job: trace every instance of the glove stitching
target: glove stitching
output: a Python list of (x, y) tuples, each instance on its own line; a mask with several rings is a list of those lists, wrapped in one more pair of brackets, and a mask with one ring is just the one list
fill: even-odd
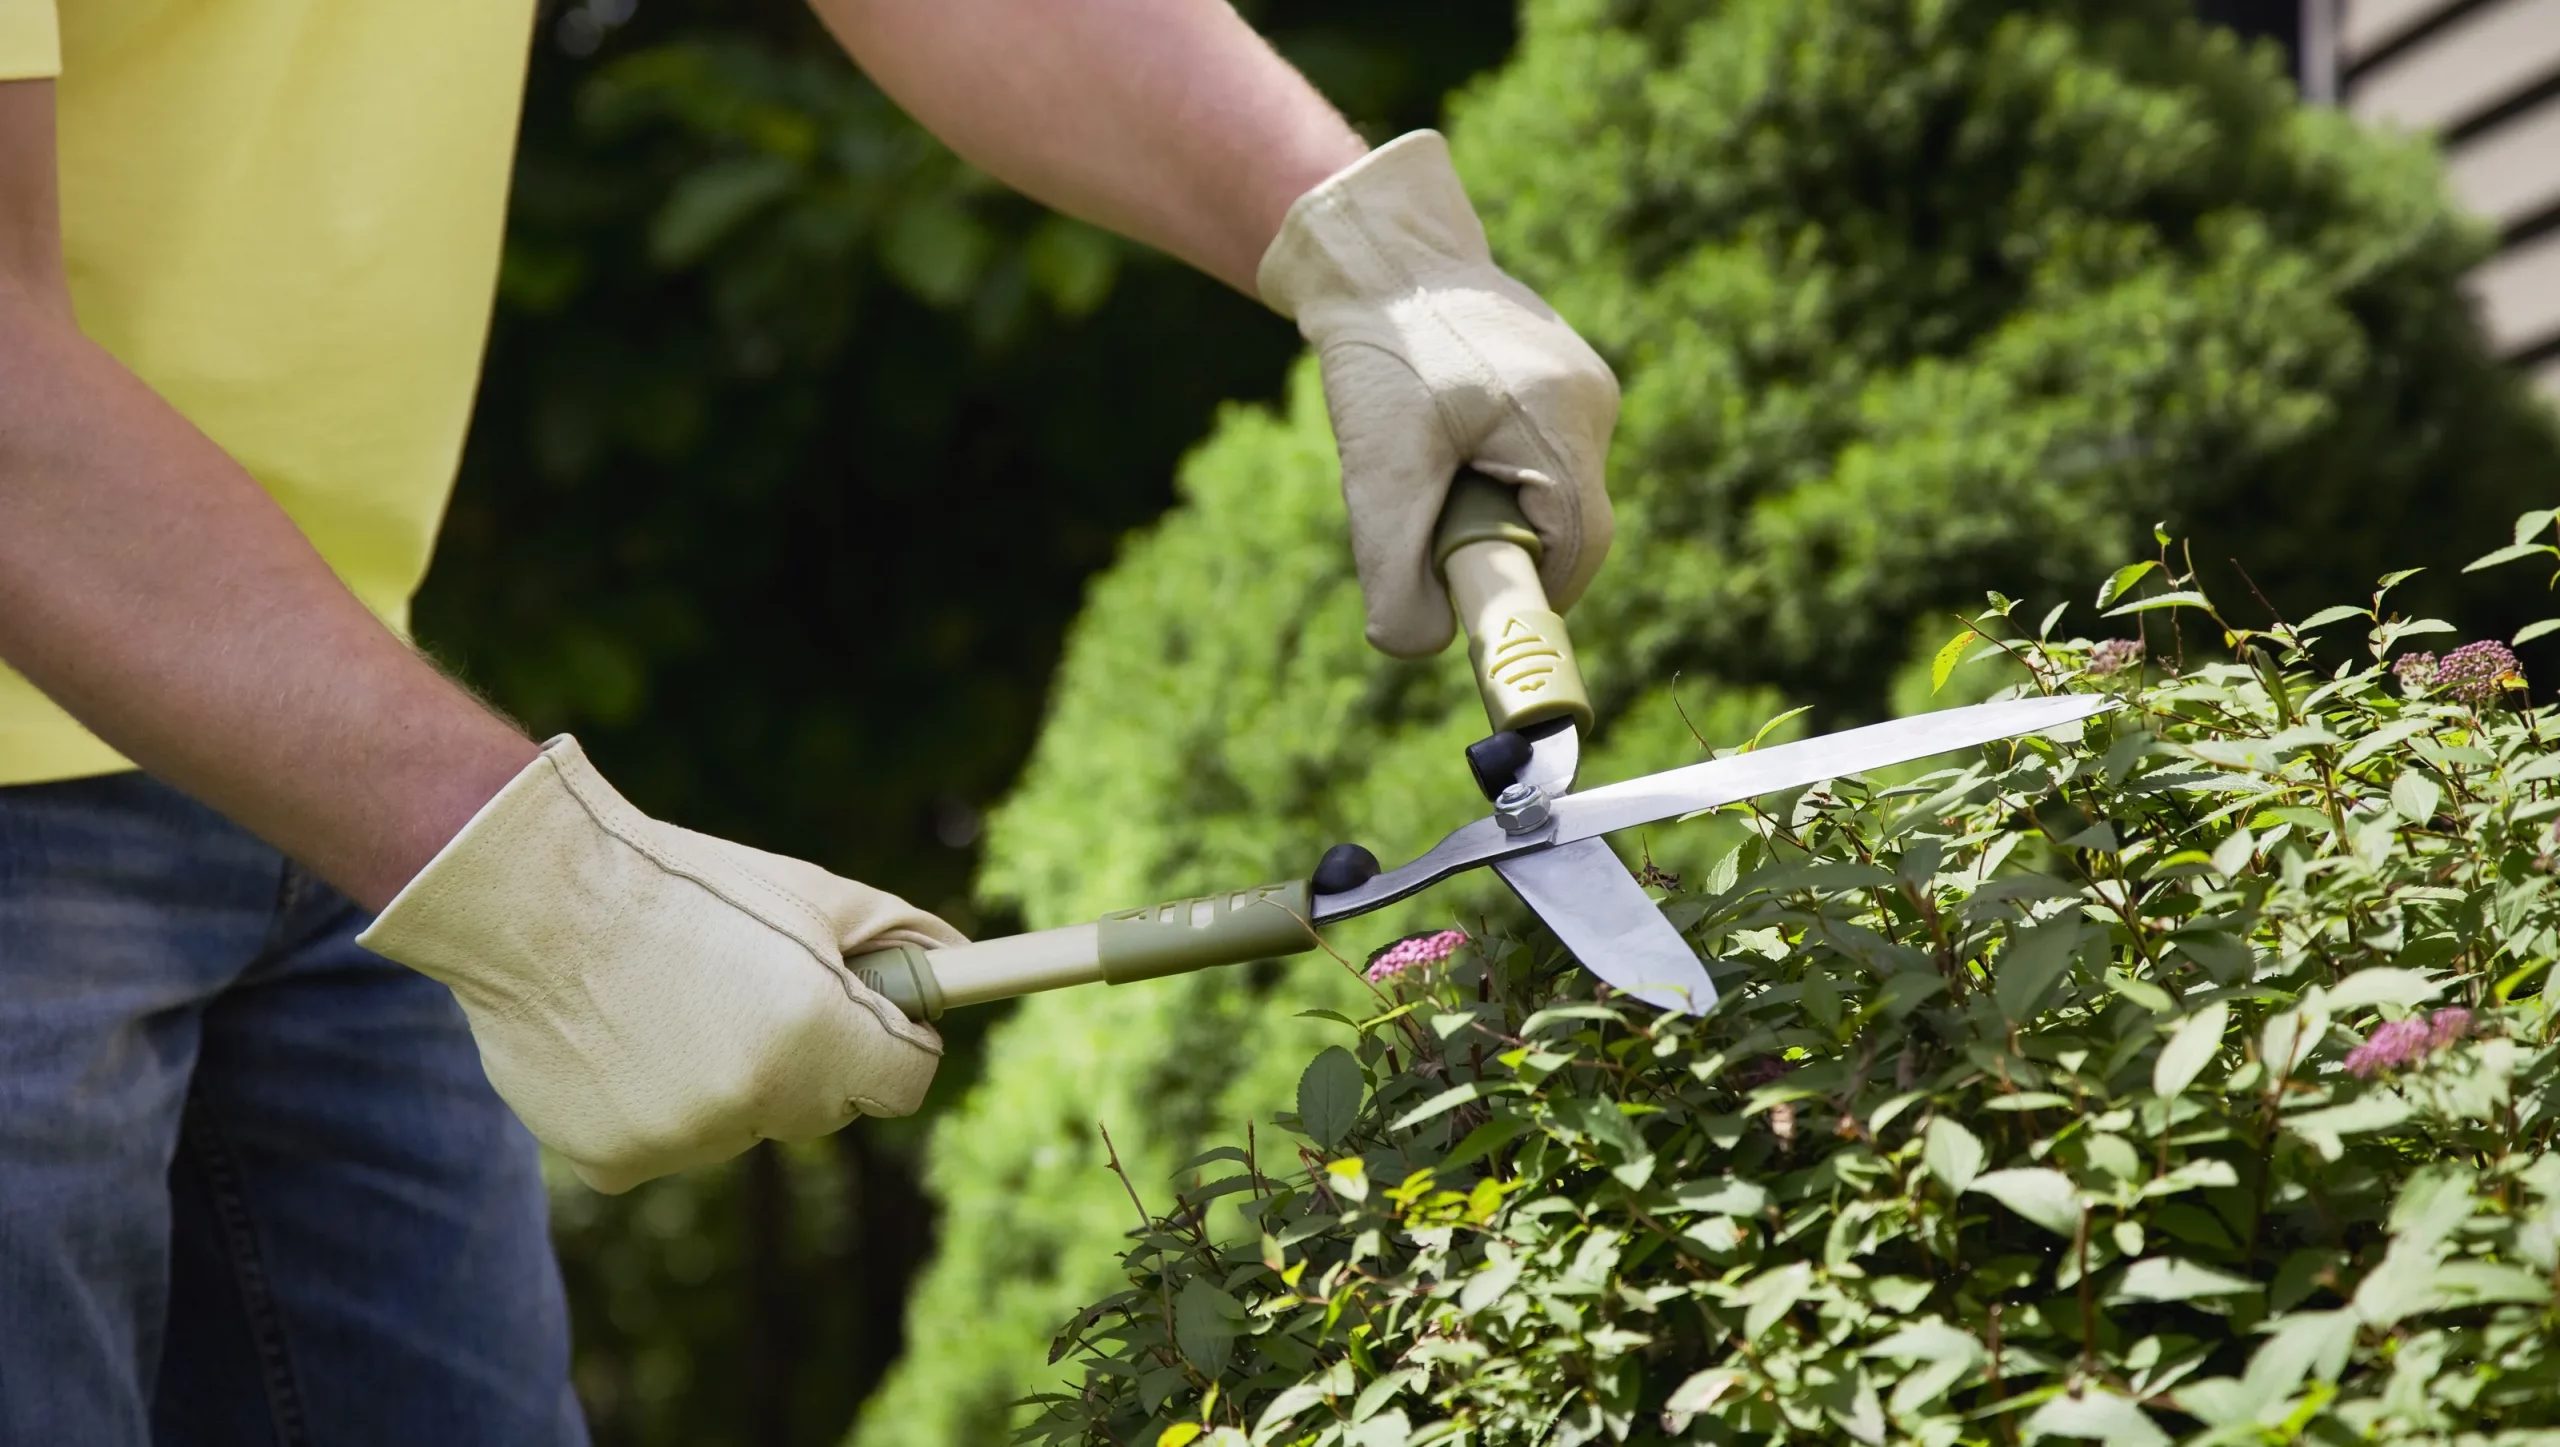
[[(568, 770), (559, 771), (572, 794), (604, 830), (644, 856), (664, 872), (696, 883), (723, 901), (787, 935), (831, 971), (842, 972), (842, 959), (828, 960), (802, 933), (775, 919), (709, 877), (705, 871), (689, 866), (646, 838), (614, 815), (620, 812), (591, 797), (581, 781)], [(782, 887), (741, 871), (731, 871), (782, 902), (797, 908), (805, 924), (828, 934), (826, 915), (813, 904)]]
[[(939, 1057), (942, 1050), (920, 1038), (921, 1029), (875, 992), (864, 986), (832, 945), (820, 948), (807, 936), (780, 923), (643, 837), (615, 815), (622, 813), (609, 805), (623, 803), (616, 797), (601, 802), (592, 797), (573, 772), (547, 761), (598, 825), (669, 874), (691, 881), (711, 894), (790, 938), (832, 975), (851, 1002), (866, 1009), (893, 1036)], [(816, 934), (833, 938), (832, 920), (813, 903), (782, 886), (742, 870), (727, 871), (786, 904), (797, 908)]]
[[(1349, 231), (1395, 283), (1395, 290), (1412, 292), (1431, 323), (1477, 366), (1480, 375), (1491, 380), (1505, 412), (1517, 423), (1544, 458), (1549, 474), (1561, 488), (1577, 488), (1580, 480), (1573, 475), (1553, 437), (1519, 400), (1517, 382), (1491, 361), (1448, 316), (1430, 285), (1377, 242), (1356, 197), (1346, 192), (1334, 199)], [(1578, 560), (1584, 540), (1579, 496), (1564, 512), (1563, 537), (1553, 540), (1564, 545), (1547, 550), (1556, 560), (1555, 576), (1567, 576), (1566, 563)], [(1484, 439), (1461, 443), (1462, 430), (1455, 425), (1439, 388), (1432, 388), (1408, 359), (1397, 356), (1423, 382), (1453, 453), (1472, 454)], [(1464, 459), (1470, 466), (1479, 459), (1469, 454)], [(1496, 267), (1488, 267), (1498, 276), (1510, 279)], [(1341, 345), (1371, 345), (1375, 343), (1349, 342)]]

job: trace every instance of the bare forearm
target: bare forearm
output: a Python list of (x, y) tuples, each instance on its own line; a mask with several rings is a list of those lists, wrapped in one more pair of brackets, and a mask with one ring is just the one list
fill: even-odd
[(383, 904), (536, 750), (413, 653), (350, 595), (271, 499), (228, 457), (71, 325), (47, 299), (0, 288), (0, 655), (112, 745), (306, 863), (368, 907)]
[(1366, 149), (1337, 112), (1220, 0), (812, 0), (818, 12), (852, 55), (896, 101), (973, 163), (1037, 199), (1170, 252), (1251, 295), (1259, 259), (1293, 200)]

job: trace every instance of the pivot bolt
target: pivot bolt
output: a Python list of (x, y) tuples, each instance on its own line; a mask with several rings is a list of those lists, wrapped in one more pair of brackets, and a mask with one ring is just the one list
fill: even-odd
[(1515, 836), (1534, 832), (1547, 824), (1551, 815), (1550, 800), (1545, 791), (1534, 784), (1514, 783), (1504, 788), (1494, 801), (1493, 814), (1507, 833)]

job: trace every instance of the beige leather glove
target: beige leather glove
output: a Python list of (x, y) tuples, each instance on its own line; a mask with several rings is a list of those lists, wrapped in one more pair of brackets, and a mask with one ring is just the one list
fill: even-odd
[(791, 1141), (832, 1133), (860, 1114), (901, 1115), (916, 1109), (941, 1057), (939, 1036), (906, 1017), (844, 967), (844, 956), (876, 943), (961, 944), (955, 930), (901, 900), (810, 865), (664, 824), (634, 809), (592, 767), (574, 739), (562, 735), (491, 800), (358, 938), (362, 945), (447, 983), (465, 1009), (490, 1081), (528, 1127), (598, 1189), (616, 1193), (663, 1174), (732, 1157), (764, 1137)]
[(1453, 635), (1452, 611), (1429, 555), (1431, 535), (1452, 476), (1463, 463), (1522, 488), (1521, 509), (1544, 543), (1541, 578), (1555, 609), (1568, 608), (1599, 569), (1614, 534), (1603, 465), (1619, 402), (1616, 380), (1598, 355), (1538, 297), (1493, 265), (1483, 230), (1436, 131), (1403, 136), (1325, 181), (1294, 204), (1259, 266), (1258, 287), (1265, 303), (1294, 320), (1317, 353), (1341, 462), (1355, 559), (1367, 603), (1369, 641), (1391, 655), (1416, 658), (1440, 651)]

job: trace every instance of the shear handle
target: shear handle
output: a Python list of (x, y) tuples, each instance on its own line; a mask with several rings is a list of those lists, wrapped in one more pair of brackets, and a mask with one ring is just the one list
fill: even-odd
[(1470, 659), (1491, 727), (1498, 733), (1566, 717), (1587, 735), (1595, 718), (1564, 620), (1550, 608), (1537, 569), (1542, 546), (1518, 508), (1516, 488), (1464, 468), (1454, 480), (1435, 531), (1433, 557), (1468, 642)]

